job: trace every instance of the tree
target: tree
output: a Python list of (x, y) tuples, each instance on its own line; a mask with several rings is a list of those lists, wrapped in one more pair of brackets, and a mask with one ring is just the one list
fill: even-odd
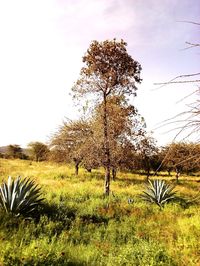
[(177, 182), (178, 182), (180, 174), (183, 173), (189, 173), (199, 171), (199, 160), (200, 148), (200, 144), (192, 143), (178, 142), (180, 143), (172, 143), (169, 145), (163, 148), (163, 151), (162, 151), (164, 159), (163, 160), (163, 164), (162, 168), (166, 169), (170, 172), (172, 169), (175, 170), (176, 174), (176, 178)]
[(158, 148), (156, 145), (156, 141), (152, 136), (148, 135), (144, 135), (138, 145), (137, 149), (140, 160), (141, 165), (140, 167), (146, 171), (147, 177), (147, 181), (149, 178), (151, 169), (154, 168), (156, 156), (158, 152)]
[[(109, 126), (108, 135), (110, 151), (110, 162), (113, 180), (116, 178), (117, 169), (127, 169), (130, 165), (130, 160), (132, 160), (132, 153), (135, 152), (135, 147), (139, 140), (139, 137), (144, 134), (145, 126), (144, 118), (140, 116), (137, 109), (132, 105), (130, 105), (124, 96), (115, 96), (117, 95), (108, 97), (107, 102), (107, 118), (109, 122)], [(95, 109), (94, 115), (92, 118), (92, 125), (94, 137), (99, 144), (98, 146), (102, 151), (98, 153), (101, 157), (100, 160), (101, 164), (105, 167), (105, 158), (103, 150), (104, 135), (101, 129), (102, 119), (103, 114), (104, 110), (104, 106), (102, 102), (101, 104), (97, 105)]]
[(127, 44), (122, 40), (118, 42), (115, 39), (111, 41), (107, 40), (103, 42), (93, 41), (88, 49), (86, 55), (82, 58), (85, 65), (81, 70), (80, 77), (73, 88), (74, 97), (81, 97), (89, 95), (96, 99), (97, 101), (103, 102), (103, 107), (102, 122), (101, 122), (104, 138), (103, 143), (105, 162), (105, 182), (104, 189), (105, 195), (109, 195), (110, 189), (110, 172), (111, 168), (110, 145), (108, 134), (110, 127), (108, 117), (108, 108), (107, 104), (109, 96), (118, 95), (136, 95), (136, 84), (141, 82), (140, 76), (141, 68), (140, 64), (136, 61), (127, 53), (126, 46)]
[(56, 152), (58, 158), (62, 161), (69, 162), (73, 161), (75, 168), (75, 174), (78, 175), (79, 166), (81, 163), (85, 164), (86, 168), (90, 169), (92, 166), (92, 162), (94, 161), (96, 149), (94, 147), (95, 143), (92, 137), (92, 130), (89, 122), (82, 119), (74, 121), (69, 120), (63, 123), (57, 133), (55, 133), (51, 140), (52, 152)]
[(49, 153), (49, 149), (47, 145), (41, 142), (32, 142), (28, 144), (30, 154), (34, 161), (35, 160), (37, 162), (39, 161), (43, 161), (47, 159)]
[(17, 159), (26, 159), (27, 156), (23, 153), (23, 149), (19, 146), (21, 145), (13, 144), (15, 145), (8, 145), (6, 151), (6, 155), (11, 158), (15, 159), (19, 158)]

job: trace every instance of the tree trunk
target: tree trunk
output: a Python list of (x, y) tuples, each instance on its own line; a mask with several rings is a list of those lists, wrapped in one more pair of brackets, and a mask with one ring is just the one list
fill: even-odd
[(104, 192), (106, 196), (108, 196), (110, 192), (110, 150), (109, 146), (108, 129), (107, 111), (107, 101), (106, 96), (107, 98), (106, 92), (104, 92), (104, 108), (103, 117), (104, 135), (104, 146), (105, 164), (105, 177)]
[(145, 155), (144, 159), (144, 163), (146, 170), (146, 180), (149, 181), (150, 171), (150, 166), (149, 157)]
[(38, 156), (39, 155), (35, 154), (35, 161), (38, 162), (39, 160)]
[(75, 175), (78, 175), (79, 167), (79, 163), (77, 162), (75, 162)]
[(115, 167), (113, 167), (112, 170), (112, 179), (114, 182), (116, 178), (116, 174), (117, 172)]
[(179, 179), (180, 173), (178, 169), (176, 169), (176, 182), (179, 183)]
[(150, 171), (151, 170), (147, 169), (147, 178), (146, 176), (147, 181), (149, 181)]

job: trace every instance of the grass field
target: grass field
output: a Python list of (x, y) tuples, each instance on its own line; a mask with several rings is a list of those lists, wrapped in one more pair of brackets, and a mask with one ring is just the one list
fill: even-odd
[[(200, 265), (200, 206), (197, 201), (190, 204), (184, 204), (180, 201), (167, 204), (162, 211), (158, 206), (144, 202), (137, 196), (142, 192), (146, 176), (127, 173), (119, 173), (116, 181), (111, 184), (112, 193), (108, 199), (103, 197), (103, 172), (95, 170), (89, 174), (82, 168), (78, 177), (73, 174), (74, 168), (65, 165), (43, 162), (39, 163), (20, 160), (10, 160), (0, 159), (0, 181), (7, 179), (8, 175), (15, 177), (19, 175), (35, 179), (42, 187), (43, 194), (45, 198), (45, 206), (41, 211), (41, 215), (34, 219), (15, 218), (5, 214), (0, 209), (0, 265), (80, 265), (107, 265), (111, 266), (132, 265), (156, 265), (176, 265), (181, 266)], [(193, 176), (188, 177), (183, 176), (176, 188), (179, 197), (189, 198), (194, 196), (199, 192), (200, 178)], [(163, 175), (157, 178), (166, 179), (171, 183), (175, 182), (173, 177)], [(131, 203), (127, 201), (131, 198)]]

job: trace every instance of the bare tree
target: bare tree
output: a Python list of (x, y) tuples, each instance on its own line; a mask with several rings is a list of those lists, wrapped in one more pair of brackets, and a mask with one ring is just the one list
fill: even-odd
[[(197, 144), (200, 140), (200, 87), (199, 83), (200, 83), (199, 75), (200, 77), (200, 72), (199, 72), (184, 75), (180, 75), (166, 82), (154, 83), (160, 88), (168, 85), (175, 84), (182, 84), (186, 83), (197, 84), (197, 89), (190, 94), (183, 98), (181, 101), (190, 96), (196, 93), (196, 100), (188, 105), (186, 111), (183, 112), (163, 122), (160, 127), (166, 126), (170, 124), (177, 125), (172, 129), (178, 131), (175, 136), (172, 142), (176, 142), (175, 141), (179, 135), (185, 136), (181, 139), (183, 141), (194, 135), (197, 137), (196, 140)], [(155, 172), (162, 168), (165, 161), (169, 158), (173, 144), (169, 148), (164, 157), (162, 161)], [(200, 43), (186, 42), (187, 46), (184, 50), (192, 48), (200, 48)], [(200, 23), (191, 21), (178, 21), (184, 23), (189, 23), (195, 25), (200, 26)], [(196, 154), (192, 159), (196, 161), (200, 155)], [(180, 174), (177, 169), (177, 181)], [(178, 165), (176, 169), (180, 168)]]
[[(178, 125), (173, 129), (178, 130), (178, 132), (175, 136), (174, 139), (175, 141), (178, 136), (185, 134), (184, 135), (183, 141), (184, 140), (195, 134), (196, 134), (197, 138), (196, 141), (199, 142), (200, 140), (200, 85), (200, 81), (199, 76), (200, 78), (200, 72), (195, 72), (197, 73), (186, 74), (184, 75), (180, 75), (167, 82), (155, 83), (155, 85), (160, 86), (157, 88), (161, 88), (166, 85), (188, 83), (197, 84), (197, 89), (190, 94), (183, 98), (181, 101), (195, 94), (197, 99), (193, 102), (187, 105), (186, 110), (183, 112), (163, 122), (161, 126), (165, 126), (170, 124), (174, 124)], [(187, 46), (185, 49), (195, 48), (195, 47), (199, 48), (200, 47), (200, 43), (186, 42)], [(178, 21), (184, 23), (189, 23), (195, 25), (200, 26), (200, 23), (191, 21)]]

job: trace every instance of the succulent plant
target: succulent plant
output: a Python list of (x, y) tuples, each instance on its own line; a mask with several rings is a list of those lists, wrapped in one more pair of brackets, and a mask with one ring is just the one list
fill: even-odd
[(174, 191), (174, 189), (175, 187), (168, 184), (163, 180), (158, 180), (150, 181), (149, 179), (149, 183), (146, 187), (146, 190), (141, 194), (141, 198), (148, 202), (155, 203), (161, 208), (165, 205), (164, 204), (175, 198), (176, 191)]
[(19, 177), (18, 177), (14, 180), (13, 181), (10, 175), (8, 178), (7, 184), (5, 181), (0, 187), (0, 204), (7, 213), (11, 213), (15, 215), (15, 216), (24, 215), (26, 216), (31, 214), (31, 213), (37, 209), (37, 208), (41, 203), (43, 199), (41, 196), (40, 188), (36, 185), (34, 181), (28, 178), (21, 179), (20, 175)]

